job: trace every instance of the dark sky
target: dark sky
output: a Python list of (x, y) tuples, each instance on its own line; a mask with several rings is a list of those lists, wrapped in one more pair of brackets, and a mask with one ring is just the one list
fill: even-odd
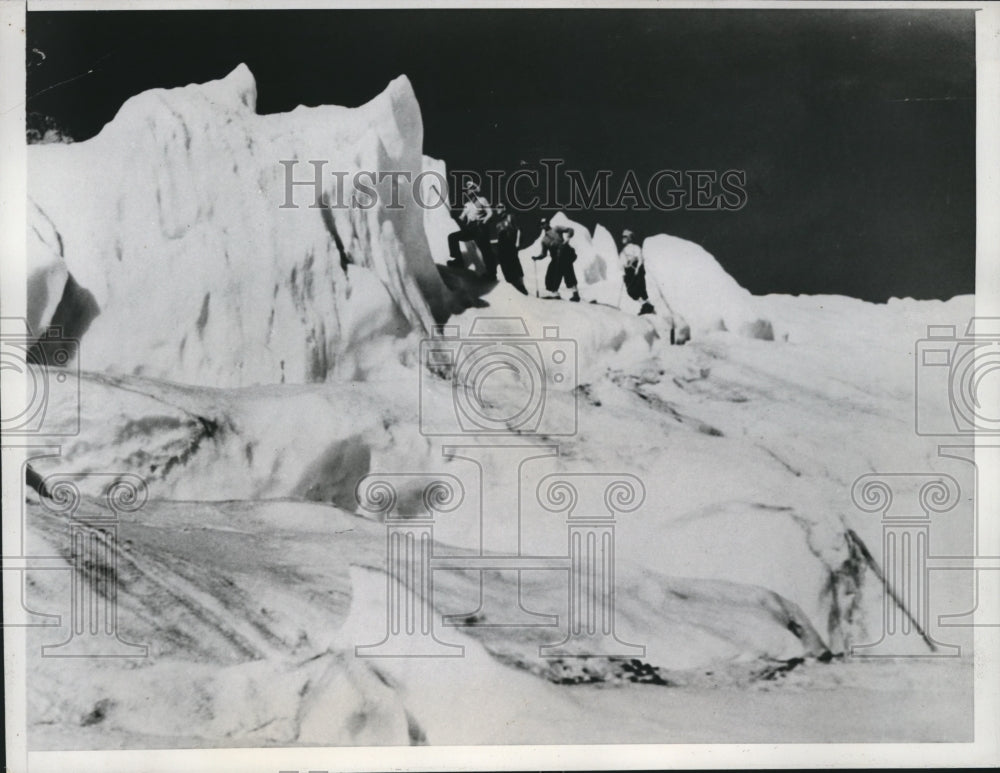
[(152, 12), (29, 12), (27, 110), (50, 116), (79, 141), (95, 134), (128, 97), (143, 90), (219, 78), (244, 61), (257, 77), (259, 112), (279, 112), (304, 104), (361, 105), (402, 72), (410, 76), (424, 115), (426, 153), (446, 160), (452, 169), (514, 168), (555, 156), (588, 175), (599, 169), (612, 170), (617, 181), (631, 168), (642, 181), (658, 170), (746, 170), (748, 203), (740, 211), (602, 212), (573, 214), (588, 226), (601, 221), (615, 233), (628, 224), (644, 236), (664, 231), (703, 244), (741, 284), (756, 293), (839, 293), (881, 302), (891, 296), (945, 297), (974, 291), (975, 201), (975, 43), (973, 11), (802, 10), (479, 10)]

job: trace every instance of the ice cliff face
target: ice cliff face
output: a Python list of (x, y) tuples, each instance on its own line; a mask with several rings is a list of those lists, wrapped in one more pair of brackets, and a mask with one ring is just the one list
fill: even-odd
[[(398, 341), (427, 332), (435, 317), (446, 317), (447, 292), (433, 265), (422, 218), (405, 183), (398, 186), (400, 208), (388, 210), (390, 178), (377, 185), (381, 203), (371, 208), (317, 208), (312, 184), (292, 188), (294, 207), (287, 207), (287, 175), (298, 181), (314, 180), (314, 161), (322, 162), (323, 192), (332, 204), (351, 201), (355, 171), (422, 171), (422, 120), (409, 80), (400, 76), (377, 98), (358, 108), (300, 107), (286, 114), (257, 115), (254, 76), (242, 65), (223, 80), (176, 89), (147, 91), (129, 100), (96, 138), (76, 144), (29, 147), (29, 304), (35, 331), (56, 321), (72, 336), (81, 336), (80, 365), (85, 369), (135, 373), (212, 386), (321, 381), (332, 375), (355, 377), (399, 348)], [(334, 172), (346, 172), (339, 200)]]

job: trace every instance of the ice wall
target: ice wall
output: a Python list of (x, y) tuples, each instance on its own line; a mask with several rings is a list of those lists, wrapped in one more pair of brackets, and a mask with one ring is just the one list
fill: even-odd
[[(191, 383), (226, 387), (265, 383), (321, 381), (331, 376), (360, 377), (384, 359), (403, 356), (405, 339), (447, 316), (448, 293), (434, 267), (422, 216), (406, 183), (398, 184), (398, 208), (391, 207), (391, 176), (377, 184), (354, 173), (403, 172), (415, 177), (422, 169), (422, 120), (416, 97), (405, 75), (391, 82), (384, 92), (362, 107), (299, 107), (285, 114), (257, 115), (255, 80), (243, 64), (222, 80), (167, 90), (151, 90), (130, 98), (97, 136), (80, 144), (29, 146), (29, 286), (34, 296), (30, 311), (36, 331), (57, 320), (72, 335), (82, 335), (79, 362), (84, 369), (137, 373)], [(288, 178), (312, 182), (319, 167), (327, 207), (317, 206), (314, 185), (288, 186)], [(92, 295), (90, 320), (65, 311), (78, 306), (81, 291)], [(368, 208), (350, 205), (353, 196), (369, 202), (362, 185), (378, 189), (380, 202)], [(77, 284), (63, 292), (70, 274)]]

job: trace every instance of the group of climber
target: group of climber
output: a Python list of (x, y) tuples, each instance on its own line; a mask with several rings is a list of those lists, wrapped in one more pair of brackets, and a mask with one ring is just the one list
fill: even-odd
[[(522, 267), (519, 258), (519, 230), (512, 215), (502, 202), (492, 208), (475, 182), (467, 181), (464, 188), (465, 203), (458, 217), (459, 230), (448, 235), (450, 265), (462, 268), (461, 242), (473, 242), (483, 257), (485, 279), (496, 282), (498, 267), (502, 272), (505, 280), (521, 293), (527, 295)], [(552, 225), (544, 216), (541, 220), (541, 254), (531, 259), (539, 261), (549, 258), (544, 280), (547, 298), (560, 298), (559, 290), (563, 283), (571, 293), (571, 302), (581, 301), (573, 265), (578, 255), (570, 243), (575, 233), (571, 227)], [(625, 290), (632, 299), (642, 302), (639, 315), (655, 313), (655, 309), (648, 299), (642, 250), (631, 230), (625, 229), (622, 234), (622, 247), (619, 254)]]

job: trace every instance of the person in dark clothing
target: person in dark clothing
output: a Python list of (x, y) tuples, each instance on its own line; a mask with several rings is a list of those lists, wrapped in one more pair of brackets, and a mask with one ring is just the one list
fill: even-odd
[(641, 247), (635, 242), (634, 233), (629, 229), (624, 229), (622, 237), (623, 248), (620, 253), (620, 259), (624, 274), (624, 283), (626, 291), (631, 298), (642, 301), (639, 315), (654, 313), (655, 309), (649, 301), (647, 293), (645, 266)]
[(545, 287), (550, 294), (549, 298), (559, 298), (558, 291), (563, 281), (572, 293), (570, 301), (579, 302), (580, 298), (577, 287), (577, 280), (573, 266), (577, 256), (575, 249), (569, 244), (574, 232), (572, 228), (558, 227), (547, 231), (543, 237), (543, 253), (532, 260), (542, 260), (548, 251), (551, 257), (545, 276)]
[(550, 255), (554, 255), (556, 248), (563, 244), (563, 234), (569, 229), (564, 226), (550, 226), (548, 218), (543, 217), (541, 220), (542, 238), (541, 246), (542, 250), (541, 254), (532, 260), (541, 260)]
[(506, 281), (524, 295), (528, 294), (523, 281), (524, 276), (518, 253), (519, 230), (516, 225), (512, 214), (508, 212), (504, 203), (498, 203), (492, 225), (493, 234), (492, 247), (495, 255)]
[(449, 235), (448, 240), (450, 257), (449, 264), (455, 267), (462, 267), (461, 242), (474, 242), (483, 258), (485, 269), (483, 276), (489, 279), (496, 279), (497, 260), (490, 242), (488, 225), (493, 213), (486, 199), (479, 195), (479, 186), (472, 181), (468, 181), (465, 186), (466, 202), (458, 219), (460, 230)]

